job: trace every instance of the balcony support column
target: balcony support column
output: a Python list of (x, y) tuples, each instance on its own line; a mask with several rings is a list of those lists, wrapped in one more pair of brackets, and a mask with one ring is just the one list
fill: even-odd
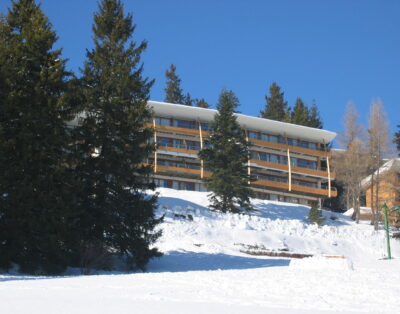
[[(201, 121), (198, 121), (199, 128), (200, 144), (200, 148), (202, 151), (203, 147), (203, 139), (202, 132)], [(200, 161), (201, 165), (201, 169), (200, 174), (201, 179), (203, 179), (204, 175), (204, 162), (202, 158)]]
[(157, 173), (157, 140), (156, 123), (154, 118), (153, 120), (154, 136), (154, 143), (155, 147), (154, 154), (154, 173)]
[(291, 172), (291, 166), (290, 151), (288, 147), (287, 151), (288, 165), (288, 191), (291, 191), (292, 187)]
[[(248, 176), (250, 179), (251, 173), (251, 164), (250, 162), (251, 156), (248, 156), (247, 169)], [(247, 129), (245, 129), (246, 141), (247, 142), (250, 147), (251, 145), (251, 143), (249, 141), (248, 133)], [(249, 179), (248, 182), (249, 186), (251, 183), (251, 182)]]
[(329, 156), (325, 157), (327, 158), (327, 163), (328, 179), (328, 196), (330, 199), (331, 195), (331, 180), (330, 167)]
[(325, 142), (325, 140), (323, 140), (323, 142), (326, 154), (327, 171), (328, 173), (328, 198), (332, 197), (331, 196), (331, 177), (330, 168), (329, 155), (327, 146)]

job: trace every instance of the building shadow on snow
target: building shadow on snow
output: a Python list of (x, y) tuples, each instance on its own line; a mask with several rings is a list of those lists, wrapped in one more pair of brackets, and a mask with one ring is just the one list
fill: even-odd
[(269, 267), (288, 266), (290, 262), (290, 259), (277, 259), (275, 258), (265, 259), (250, 257), (245, 257), (222, 254), (200, 253), (184, 251), (172, 251), (164, 255), (160, 258), (152, 259), (148, 265), (147, 270), (149, 272), (176, 272), (199, 271), (228, 270), (232, 270), (251, 269)]

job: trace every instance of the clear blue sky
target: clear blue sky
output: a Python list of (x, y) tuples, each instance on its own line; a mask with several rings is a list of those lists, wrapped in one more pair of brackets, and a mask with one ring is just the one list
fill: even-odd
[[(125, 0), (125, 11), (133, 13), (137, 27), (134, 37), (135, 41), (148, 40), (149, 46), (143, 57), (145, 73), (148, 77), (157, 79), (150, 96), (154, 100), (164, 100), (165, 71), (171, 63), (175, 64), (185, 92), (190, 92), (193, 97), (203, 97), (214, 106), (222, 88), (232, 89), (240, 99), (241, 105), (240, 112), (256, 116), (266, 103), (264, 98), (270, 84), (275, 80), (282, 88), (291, 107), (299, 95), (308, 105), (315, 97), (326, 129), (338, 132), (342, 131), (342, 119), (346, 103), (352, 99), (365, 125), (372, 98), (381, 97), (390, 120), (392, 134), (400, 122), (400, 2), (396, 0), (291, 0), (274, 1), (270, 0)], [(78, 73), (85, 57), (85, 49), (92, 47), (91, 27), (94, 13), (97, 9), (97, 0), (41, 0), (42, 8), (48, 16), (59, 36), (58, 46), (63, 47), (63, 55), (69, 59), (68, 67)], [(0, 4), (0, 11), (5, 12), (11, 1), (3, 0)]]

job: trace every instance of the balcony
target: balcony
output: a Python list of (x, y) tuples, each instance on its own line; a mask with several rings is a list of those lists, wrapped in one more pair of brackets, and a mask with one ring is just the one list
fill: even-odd
[[(189, 168), (177, 167), (167, 166), (157, 165), (157, 173), (177, 173), (194, 175), (201, 177), (201, 169), (193, 169)], [(203, 171), (203, 175), (204, 177), (208, 177), (212, 174), (211, 173), (207, 171)]]
[[(291, 191), (294, 192), (298, 192), (315, 195), (320, 196), (329, 197), (329, 193), (328, 189), (311, 187), (295, 184), (291, 184)], [(282, 189), (288, 191), (289, 191), (289, 183), (285, 182), (279, 182), (268, 180), (258, 180), (253, 182), (252, 183), (253, 186), (257, 186), (268, 187), (276, 189)], [(331, 197), (336, 197), (337, 193), (336, 189), (332, 188), (331, 189)]]
[(157, 150), (158, 151), (162, 150), (166, 151), (170, 151), (179, 153), (183, 153), (187, 154), (196, 155), (197, 157), (198, 151), (199, 150), (194, 150), (181, 147), (173, 146), (162, 146), (158, 145)]
[[(200, 136), (200, 132), (199, 129), (184, 128), (180, 127), (168, 126), (160, 125), (156, 125), (156, 131), (161, 132), (176, 134), (182, 134), (196, 136)], [(209, 131), (202, 131), (202, 135), (205, 137), (209, 135)], [(149, 128), (154, 128), (153, 124), (149, 123), (145, 125)]]
[[(328, 172), (324, 170), (320, 169), (313, 169), (301, 167), (293, 166), (291, 166), (291, 171), (292, 173), (296, 173), (310, 175), (321, 177), (328, 178)], [(249, 163), (254, 164), (267, 168), (280, 170), (288, 172), (289, 168), (287, 164), (283, 164), (270, 162), (261, 160), (251, 159)], [(336, 174), (332, 173), (330, 175), (332, 180)]]
[(257, 145), (263, 147), (276, 149), (283, 150), (287, 151), (288, 148), (290, 151), (313, 156), (324, 157), (330, 157), (331, 153), (329, 152), (307, 148), (305, 148), (297, 146), (288, 145), (286, 144), (273, 142), (256, 139), (250, 139), (250, 141), (253, 145)]

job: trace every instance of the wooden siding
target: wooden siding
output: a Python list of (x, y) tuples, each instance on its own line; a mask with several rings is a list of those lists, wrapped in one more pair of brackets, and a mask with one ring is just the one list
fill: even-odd
[[(386, 203), (390, 209), (394, 206), (400, 206), (400, 184), (397, 173), (394, 172), (386, 174), (380, 176), (379, 188), (378, 203), (380, 206)], [(366, 206), (371, 208), (371, 191), (373, 194), (373, 201), (375, 206), (376, 198), (376, 183), (373, 189), (372, 192), (371, 185), (367, 188), (366, 193)], [(398, 213), (389, 211), (389, 222), (393, 225), (400, 226), (400, 216)], [(381, 213), (381, 215), (381, 221), (383, 218)], [(383, 209), (379, 208), (380, 212)]]

